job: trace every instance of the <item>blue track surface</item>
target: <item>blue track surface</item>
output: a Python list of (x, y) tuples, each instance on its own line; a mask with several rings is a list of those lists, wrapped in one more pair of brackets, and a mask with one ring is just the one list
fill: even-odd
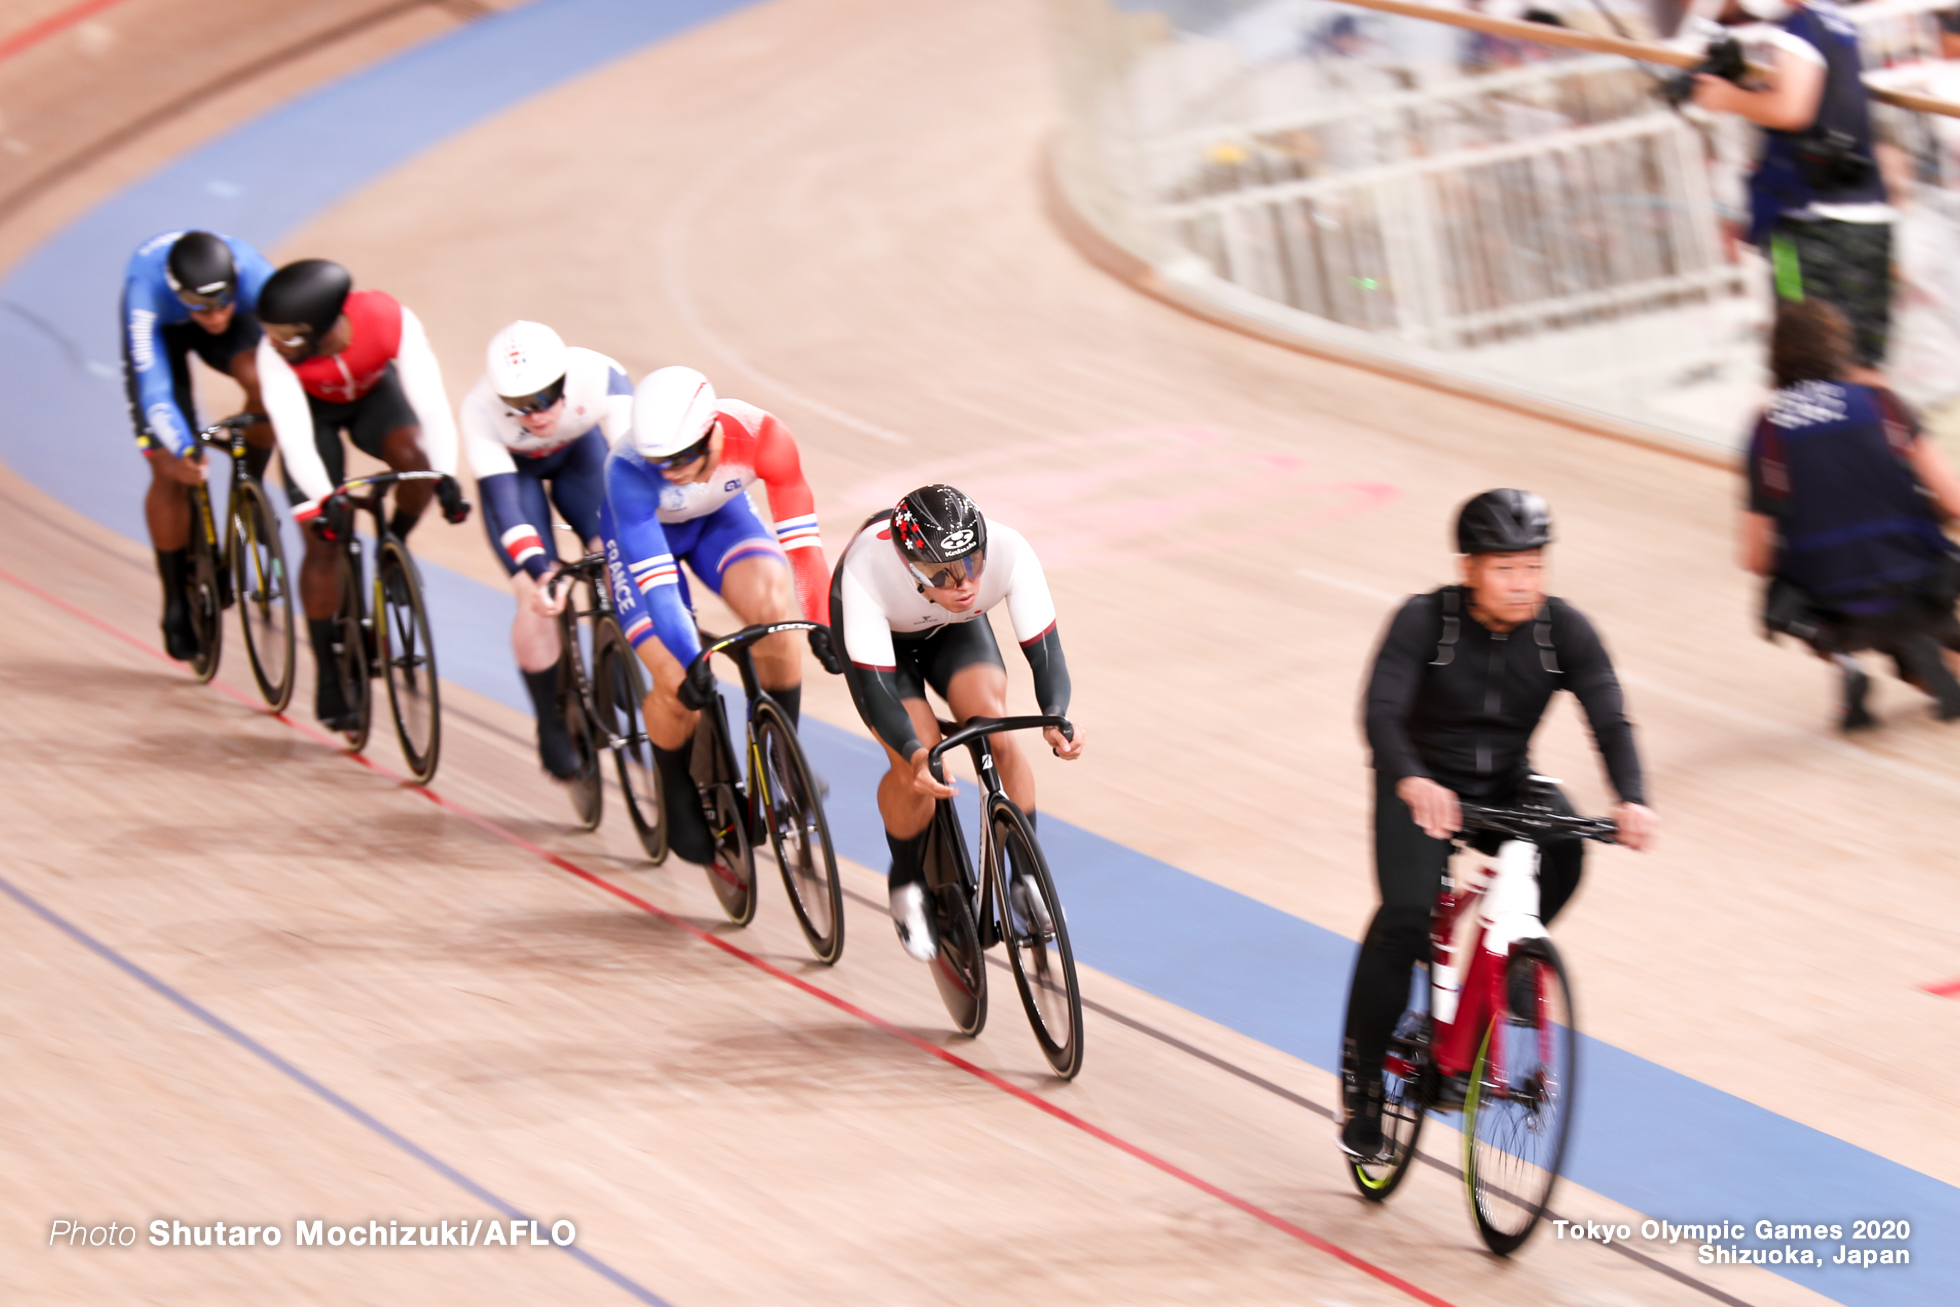
[[(35, 251), (0, 288), (0, 386), (35, 400), (0, 413), (0, 453), (15, 470), (66, 504), (133, 539), (144, 539), (140, 505), (148, 475), (131, 449), (119, 375), (115, 309), (124, 259), (143, 238), (174, 226), (203, 226), (242, 236), (266, 250), (314, 214), (450, 135), (548, 88), (742, 5), (738, 0), (542, 0), (410, 51), (246, 125), (107, 200)], [(1773, 1270), (1857, 1307), (1949, 1306), (1960, 1301), (1960, 1190), (1593, 1039), (1585, 1041), (1580, 1117), (1566, 1169), (1572, 1180), (1637, 1210), (1676, 1222), (1811, 1222), (1903, 1217), (1913, 1222), (1910, 1268)], [(1142, 989), (1322, 1067), (1331, 1065), (1354, 944), (1343, 937), (1048, 815), (1042, 825), (1083, 961)], [(507, 593), (425, 564), (442, 666), (448, 678), (520, 709), (529, 708), (505, 650), (511, 603)], [(804, 732), (814, 758), (833, 784), (832, 819), (840, 853), (875, 867), (888, 857), (870, 797), (882, 754), (864, 735), (811, 721)], [(1303, 1134), (1322, 1136), (1324, 1123), (1302, 1119)], [(37, 414), (60, 414), (58, 430), (37, 421)]]

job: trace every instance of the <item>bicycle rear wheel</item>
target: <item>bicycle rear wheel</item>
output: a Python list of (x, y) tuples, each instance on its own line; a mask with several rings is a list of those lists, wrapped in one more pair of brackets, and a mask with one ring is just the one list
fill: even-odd
[(729, 919), (737, 925), (746, 927), (753, 919), (757, 903), (754, 856), (743, 806), (733, 786), (727, 783), (716, 783), (708, 792), (710, 829), (716, 844), (716, 858), (706, 869), (709, 882)]
[(984, 953), (968, 902), (968, 891), (956, 869), (957, 863), (947, 841), (961, 838), (956, 826), (950, 825), (944, 800), (939, 803), (921, 857), (926, 871), (928, 907), (932, 913), (938, 953), (930, 965), (935, 985), (958, 1032), (969, 1037), (979, 1035), (988, 1016), (987, 980)]
[(283, 712), (290, 702), (294, 686), (295, 652), (293, 599), (276, 515), (261, 485), (248, 479), (235, 485), (229, 512), (228, 549), (242, 632), (255, 680), (266, 703), (274, 713)]
[(339, 675), (343, 701), (356, 724), (342, 733), (350, 749), (357, 753), (364, 749), (370, 733), (373, 707), (371, 678), (373, 673), (369, 647), (371, 628), (365, 618), (365, 597), (362, 585), (362, 557), (354, 541), (350, 541), (342, 568), (342, 596), (335, 620), (336, 666), (332, 669), (320, 669), (322, 675), (335, 674)]
[(215, 676), (220, 662), (223, 633), (222, 614), (223, 602), (215, 544), (208, 533), (212, 525), (212, 511), (207, 491), (200, 484), (192, 497), (190, 564), (185, 576), (185, 596), (198, 649), (189, 664), (198, 682), (208, 682)]
[(593, 683), (601, 727), (612, 736), (605, 744), (613, 750), (619, 779), (631, 819), (644, 851), (655, 864), (665, 861), (668, 849), (660, 782), (652, 748), (641, 716), (647, 683), (639, 661), (614, 619), (608, 616), (598, 623), (594, 639)]
[(1549, 940), (1533, 940), (1512, 957), (1510, 966), (1531, 968), (1530, 990), (1537, 996), (1535, 1020), (1529, 1024), (1514, 1024), (1501, 1012), (1493, 1014), (1470, 1072), (1463, 1124), (1465, 1183), (1480, 1234), (1492, 1252), (1508, 1256), (1524, 1243), (1545, 1210), (1558, 1177), (1574, 1101), (1578, 1033), (1567, 978), (1558, 953)]
[(1416, 1154), (1417, 1146), (1427, 1113), (1428, 1084), (1433, 1071), (1421, 1012), (1413, 1009), (1406, 1013), (1389, 1045), (1382, 1075), (1384, 1092), (1381, 1124), (1385, 1147), (1381, 1161), (1361, 1162), (1347, 1158), (1349, 1174), (1363, 1197), (1376, 1202), (1384, 1201), (1399, 1186)]
[(408, 770), (415, 781), (426, 784), (437, 771), (440, 753), (440, 706), (436, 659), (419, 574), (411, 557), (399, 541), (388, 539), (381, 544), (376, 577), (376, 624), (380, 634), (378, 651), (386, 680), (395, 728)]
[(1006, 889), (1006, 902), (996, 905), (1003, 923), (1016, 985), (1041, 1050), (1058, 1077), (1071, 1080), (1080, 1070), (1083, 1058), (1083, 1022), (1078, 979), (1063, 910), (1045, 858), (1023, 813), (1009, 800), (994, 802), (990, 811), (995, 887)]
[(834, 964), (843, 953), (844, 919), (841, 885), (823, 807), (795, 729), (772, 701), (764, 700), (756, 710), (756, 741), (751, 765), (752, 791), (759, 794), (773, 851), (800, 926), (817, 960), (827, 965)]

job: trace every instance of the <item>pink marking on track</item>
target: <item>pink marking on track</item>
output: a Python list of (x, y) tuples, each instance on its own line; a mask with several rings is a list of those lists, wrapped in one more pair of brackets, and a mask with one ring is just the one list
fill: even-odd
[(1953, 997), (1960, 996), (1960, 977), (1947, 981), (1926, 984), (1920, 987), (1925, 991), (1941, 997)]
[[(781, 968), (710, 931), (505, 828), (496, 821), (404, 777), (362, 755), (348, 752), (339, 740), (285, 714), (267, 714), (257, 699), (231, 686), (213, 680), (209, 686), (262, 716), (268, 716), (383, 778), (418, 794), (477, 828), (612, 896), (948, 1065), (966, 1073), (1077, 1130), (1430, 1307), (1454, 1307), (1449, 1302), (1326, 1239), (1159, 1156), (1025, 1088), (831, 992)], [(182, 667), (160, 649), (32, 583), (0, 569), (1, 579), (172, 667)]]
[[(948, 480), (972, 496), (986, 511), (1014, 524), (1035, 539), (1047, 567), (1062, 567), (1194, 554), (1263, 543), (1324, 527), (1383, 506), (1400, 495), (1400, 488), (1386, 483), (1318, 479), (1308, 457), (1284, 452), (1259, 453), (1229, 448), (1222, 433), (1198, 426), (1131, 429), (1037, 441), (882, 475), (848, 490), (846, 500), (865, 509), (888, 505), (920, 483)], [(1256, 526), (1216, 526), (1244, 520), (1244, 510), (1256, 506), (1261, 520)]]
[(48, 16), (11, 35), (0, 39), (0, 62), (8, 59), (97, 14), (124, 2), (124, 0), (83, 0), (78, 3)]

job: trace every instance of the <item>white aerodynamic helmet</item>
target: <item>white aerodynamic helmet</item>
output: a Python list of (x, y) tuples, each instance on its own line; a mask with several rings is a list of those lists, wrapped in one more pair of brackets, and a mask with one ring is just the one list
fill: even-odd
[(705, 376), (691, 367), (671, 366), (651, 372), (637, 384), (632, 407), (631, 441), (636, 452), (649, 462), (658, 463), (684, 451), (706, 438), (718, 416), (718, 397)]
[(522, 411), (540, 411), (554, 404), (562, 394), (568, 363), (568, 350), (560, 336), (547, 325), (519, 319), (498, 332), (487, 347), (486, 368), (492, 391), (510, 408)]

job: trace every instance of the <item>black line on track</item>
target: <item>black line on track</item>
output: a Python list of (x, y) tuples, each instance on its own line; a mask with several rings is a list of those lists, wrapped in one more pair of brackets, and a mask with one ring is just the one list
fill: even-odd
[[(1331, 1121), (1335, 1111), (1229, 1060), (1194, 1045), (1152, 1025), (1084, 996), (1081, 1000), (1083, 1007), (1190, 1057)], [(1630, 1246), (1616, 1242), (1605, 1247), (1705, 1295), (1727, 1307), (1752, 1307), (1752, 1305)], [(1415, 1159), (1459, 1181), (1464, 1177), (1461, 1169), (1436, 1156), (1418, 1150)], [(847, 887), (843, 895), (886, 915), (888, 906)], [(1008, 962), (989, 953), (983, 955), (992, 967), (1011, 972)], [(1548, 1207), (1544, 1216), (1552, 1220), (1569, 1220)]]

